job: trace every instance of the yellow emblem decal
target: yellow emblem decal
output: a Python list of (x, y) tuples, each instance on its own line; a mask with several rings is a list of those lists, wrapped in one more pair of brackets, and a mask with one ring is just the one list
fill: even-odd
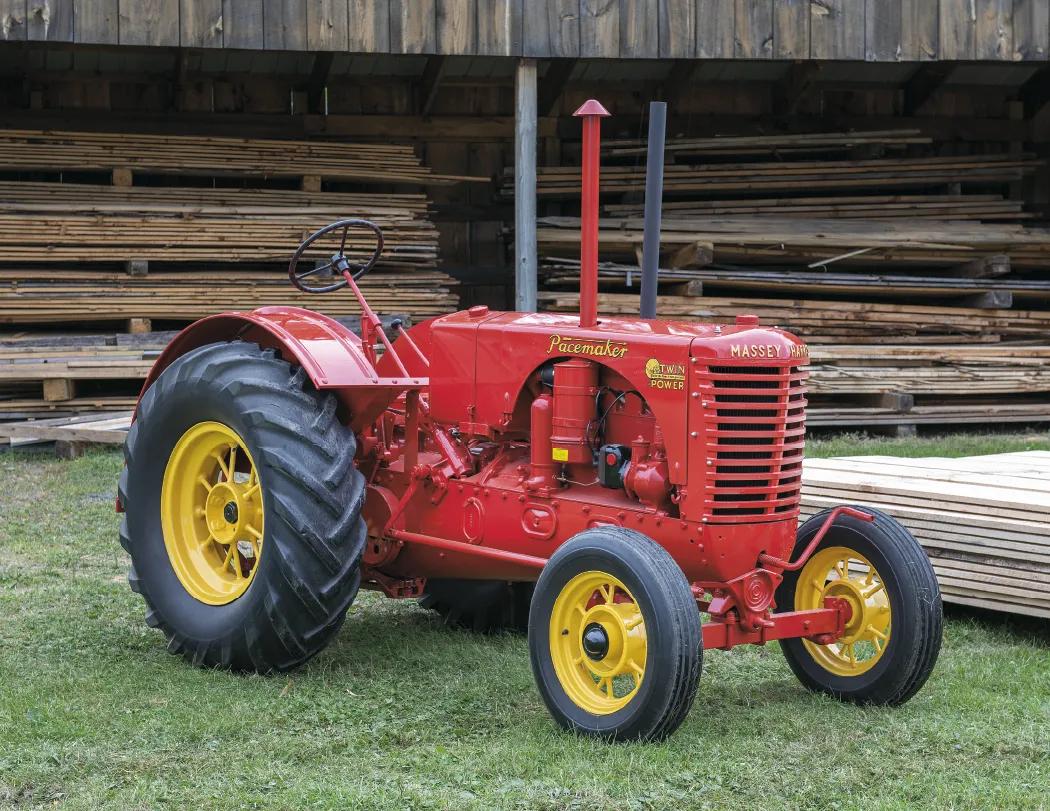
[(665, 364), (654, 358), (649, 358), (645, 365), (645, 373), (652, 388), (671, 390), (683, 390), (685, 381), (685, 364)]
[(581, 338), (563, 337), (559, 335), (551, 335), (547, 354), (573, 354), (597, 357), (622, 358), (628, 353), (628, 344), (622, 341), (600, 340)]

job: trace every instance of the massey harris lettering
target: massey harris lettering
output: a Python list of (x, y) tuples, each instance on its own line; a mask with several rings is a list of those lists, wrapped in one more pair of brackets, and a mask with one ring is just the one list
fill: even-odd
[(622, 342), (607, 340), (603, 341), (599, 340), (575, 338), (570, 337), (564, 338), (558, 335), (551, 335), (547, 354), (573, 354), (597, 357), (622, 358), (628, 353), (628, 346), (626, 342)]
[(777, 358), (805, 359), (809, 357), (809, 349), (807, 344), (792, 344), (786, 348), (776, 344), (733, 344), (730, 349), (731, 357), (738, 358), (779, 359)]

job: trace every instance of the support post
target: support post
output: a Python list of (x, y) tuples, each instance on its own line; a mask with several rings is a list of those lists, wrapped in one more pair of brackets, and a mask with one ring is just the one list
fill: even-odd
[(518, 59), (516, 74), (515, 156), (515, 310), (533, 313), (537, 307), (536, 177), (537, 145), (537, 64), (536, 59)]

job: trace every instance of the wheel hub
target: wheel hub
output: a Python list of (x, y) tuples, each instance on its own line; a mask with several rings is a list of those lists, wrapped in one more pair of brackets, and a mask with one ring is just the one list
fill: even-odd
[(600, 661), (607, 655), (609, 648), (609, 640), (608, 635), (604, 627), (597, 623), (591, 623), (585, 628), (582, 641), (582, 647), (589, 658), (594, 661)]

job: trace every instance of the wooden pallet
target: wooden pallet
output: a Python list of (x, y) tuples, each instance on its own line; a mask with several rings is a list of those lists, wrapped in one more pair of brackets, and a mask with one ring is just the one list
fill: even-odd
[(130, 427), (132, 416), (131, 410), (122, 412), (95, 414), (0, 423), (0, 439), (6, 439), (12, 446), (44, 442), (89, 443), (94, 444), (122, 444)]
[(1050, 619), (1050, 453), (1040, 451), (951, 459), (935, 458), (855, 457), (805, 460), (803, 475), (802, 508), (804, 517), (840, 503), (868, 505), (887, 511), (907, 526), (924, 547), (933, 562), (945, 601)]

